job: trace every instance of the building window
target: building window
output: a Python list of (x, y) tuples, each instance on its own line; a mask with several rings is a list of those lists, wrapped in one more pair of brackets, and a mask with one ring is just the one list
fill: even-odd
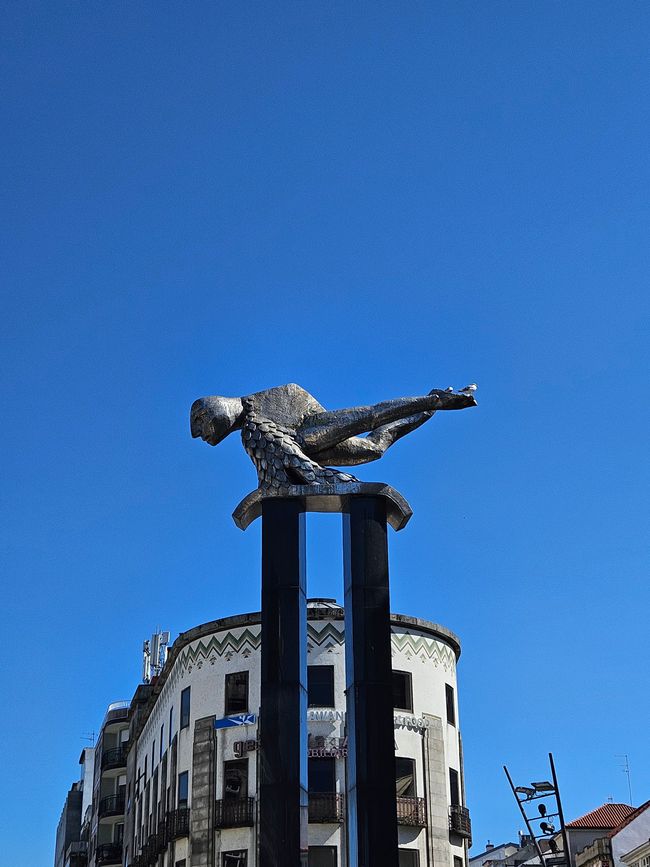
[(160, 748), (159, 757), (161, 760), (163, 755), (164, 749), (164, 723), (162, 723), (160, 729)]
[(326, 665), (308, 666), (308, 707), (334, 707), (334, 666)]
[(186, 859), (181, 859), (183, 860), (177, 861), (175, 863), (175, 867), (186, 867)]
[(242, 759), (238, 760), (224, 762), (223, 791), (223, 799), (242, 799), (248, 797), (248, 759)]
[(456, 724), (455, 704), (454, 695), (454, 689), (450, 684), (445, 684), (446, 698), (446, 705), (447, 723), (455, 726)]
[(247, 850), (239, 850), (222, 853), (222, 867), (246, 867), (247, 863)]
[(190, 688), (189, 686), (181, 692), (180, 728), (182, 729), (189, 726), (190, 722)]
[(398, 797), (416, 797), (415, 772), (415, 759), (396, 757), (395, 762), (396, 788), (396, 793)]
[(188, 772), (186, 771), (178, 774), (178, 799), (177, 803), (179, 808), (186, 808), (188, 805)]
[(171, 705), (169, 715), (169, 725), (168, 742), (168, 746), (171, 746), (172, 741), (173, 721), (173, 707)]
[(308, 867), (337, 867), (337, 848), (334, 846), (310, 846), (308, 852)]
[(464, 867), (463, 860), (464, 859), (458, 856), (454, 856), (454, 867)]
[(450, 799), (451, 805), (457, 806), (461, 804), (460, 796), (459, 775), (455, 769), (451, 768), (449, 769)]
[(248, 671), (228, 673), (225, 678), (225, 716), (248, 712), (248, 695), (249, 675)]
[(413, 711), (412, 686), (412, 681), (411, 674), (407, 672), (397, 671), (392, 671), (393, 698), (393, 707), (396, 709)]
[(308, 791), (311, 793), (334, 793), (336, 790), (335, 775), (335, 758), (310, 758), (308, 761)]
[(155, 763), (155, 747), (156, 745), (155, 738), (152, 743), (151, 756), (151, 765), (152, 771), (153, 771)]
[[(419, 867), (419, 854), (418, 850), (412, 849), (398, 849), (398, 867)], [(458, 867), (458, 865), (454, 865), (454, 867)]]

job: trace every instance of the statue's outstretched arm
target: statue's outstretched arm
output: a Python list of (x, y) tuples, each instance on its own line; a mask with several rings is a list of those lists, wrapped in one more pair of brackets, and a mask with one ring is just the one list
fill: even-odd
[(356, 407), (312, 414), (306, 417), (299, 432), (305, 445), (305, 449), (309, 454), (322, 453), (349, 438), (366, 432), (375, 430), (382, 426), (423, 412), (428, 413), (439, 410), (461, 409), (476, 404), (472, 395), (450, 393), (436, 390), (425, 396), (400, 398), (368, 406)]

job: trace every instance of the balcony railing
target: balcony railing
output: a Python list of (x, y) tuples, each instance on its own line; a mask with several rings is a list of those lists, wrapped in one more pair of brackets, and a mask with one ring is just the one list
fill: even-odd
[(416, 797), (397, 797), (397, 820), (399, 825), (422, 827), (426, 826), (426, 808), (424, 798)]
[(246, 798), (231, 798), (216, 801), (216, 806), (215, 827), (220, 828), (254, 826), (254, 800), (251, 796)]
[(112, 749), (105, 750), (102, 755), (101, 765), (102, 771), (112, 769), (124, 767), (126, 766), (126, 751), (120, 747)]
[(71, 842), (66, 849), (64, 861), (72, 867), (77, 867), (77, 865), (86, 865), (87, 861), (88, 843), (85, 841), (77, 841), (75, 842)]
[(158, 854), (162, 853), (166, 848), (168, 843), (167, 824), (166, 819), (159, 822), (156, 835), (156, 843), (157, 847), (156, 850)]
[(460, 805), (451, 805), (449, 815), (449, 823), (450, 831), (471, 840), (471, 821), (468, 808)]
[(149, 836), (146, 846), (143, 850), (143, 854), (145, 854), (147, 860), (147, 864), (152, 866), (157, 864), (158, 860), (158, 834), (153, 834)]
[(124, 795), (117, 794), (104, 797), (99, 801), (98, 808), (98, 815), (100, 819), (106, 817), (120, 815), (124, 814), (125, 800)]
[(190, 813), (189, 808), (185, 807), (168, 813), (166, 822), (167, 830), (167, 836), (168, 840), (172, 840), (189, 835)]
[(336, 793), (310, 793), (308, 804), (308, 818), (310, 823), (339, 823), (343, 821), (344, 817), (344, 795)]
[(96, 852), (96, 863), (99, 865), (121, 865), (122, 861), (122, 843), (106, 843), (98, 845)]

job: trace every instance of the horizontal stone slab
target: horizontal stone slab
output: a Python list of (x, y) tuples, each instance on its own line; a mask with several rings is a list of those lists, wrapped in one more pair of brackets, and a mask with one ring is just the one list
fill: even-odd
[(284, 488), (280, 495), (272, 495), (257, 489), (249, 494), (238, 504), (232, 516), (237, 527), (244, 530), (256, 519), (262, 515), (262, 504), (265, 499), (302, 499), (305, 512), (330, 513), (345, 513), (348, 509), (349, 498), (358, 496), (385, 497), (387, 520), (396, 532), (404, 528), (412, 515), (412, 509), (402, 495), (389, 485), (377, 482), (373, 483), (354, 481), (329, 485), (297, 485)]

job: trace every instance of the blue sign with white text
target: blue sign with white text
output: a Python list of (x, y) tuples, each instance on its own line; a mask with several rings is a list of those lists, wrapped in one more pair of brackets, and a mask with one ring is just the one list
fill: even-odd
[(242, 714), (226, 717), (215, 721), (214, 724), (215, 729), (254, 724), (256, 721), (256, 714)]

